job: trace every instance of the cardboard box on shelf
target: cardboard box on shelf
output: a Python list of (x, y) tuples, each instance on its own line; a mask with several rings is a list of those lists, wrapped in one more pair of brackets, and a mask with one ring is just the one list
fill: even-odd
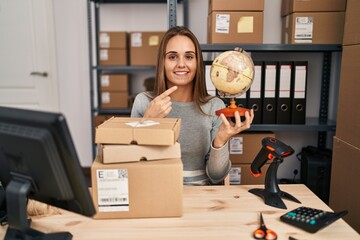
[(129, 84), (128, 83), (128, 75), (126, 74), (102, 74), (100, 78), (101, 84), (101, 91), (128, 91)]
[(92, 193), (93, 200), (96, 210), (95, 219), (130, 218), (178, 217), (182, 216), (183, 194), (183, 167), (181, 159), (171, 159), (151, 161), (142, 161), (129, 163), (107, 164), (102, 164), (98, 157), (93, 163), (91, 167)]
[(231, 12), (219, 11), (214, 11), (208, 15), (208, 23), (207, 40), (209, 44), (220, 43), (234, 43), (238, 44), (243, 43), (248, 43), (259, 44), (263, 43), (263, 12), (247, 12), (235, 11)]
[(158, 50), (161, 40), (165, 33), (166, 32), (130, 32), (130, 66), (156, 66), (157, 56)]
[(101, 92), (101, 105), (103, 109), (109, 109), (124, 108), (128, 108), (129, 104), (128, 103), (128, 92), (111, 92), (105, 91), (107, 92)]
[(97, 127), (95, 133), (95, 143), (110, 144), (129, 144), (136, 143), (139, 145), (161, 145), (166, 146), (175, 144), (177, 141), (180, 133), (181, 119), (179, 118), (150, 118), (142, 122), (145, 119), (139, 118), (123, 118), (115, 117), (106, 121)]
[(229, 141), (229, 145), (230, 159), (233, 164), (251, 164), (262, 147), (262, 139), (266, 137), (271, 137), (275, 138), (275, 134), (272, 132), (259, 132), (257, 133), (240, 133), (233, 137)]
[(282, 0), (281, 11), (281, 16), (285, 16), (292, 13), (297, 12), (342, 12), (346, 11), (346, 0)]
[(133, 144), (128, 145), (122, 144), (123, 145), (117, 144), (113, 144), (109, 145), (99, 144), (98, 147), (99, 155), (102, 162), (106, 164), (111, 163), (132, 162), (136, 162), (142, 160), (156, 160), (176, 158), (181, 158), (181, 151), (179, 142), (168, 146), (166, 146), (137, 145)]
[(360, 199), (360, 192), (355, 189), (360, 180), (359, 174), (360, 164), (360, 148), (354, 146), (341, 139), (336, 136), (333, 139), (333, 152), (331, 172), (330, 194), (329, 205), (334, 211), (348, 210), (349, 214), (344, 217), (344, 220), (357, 231), (360, 232), (360, 206), (358, 203)]
[(308, 12), (306, 13), (294, 13), (282, 18), (282, 43), (285, 44), (307, 43), (318, 44), (341, 44), (343, 39), (345, 12)]
[(103, 31), (99, 33), (99, 48), (119, 48), (126, 49), (128, 44), (127, 43), (127, 32), (106, 31), (105, 31)]
[(208, 9), (208, 13), (210, 13), (214, 11), (263, 11), (264, 9), (264, 0), (253, 0), (249, 1), (245, 0), (236, 1), (232, 0), (209, 0)]
[(258, 177), (253, 176), (250, 169), (251, 164), (233, 164), (229, 173), (230, 179), (230, 185), (248, 185), (261, 184), (265, 184), (265, 178), (268, 167), (269, 169), (270, 163), (266, 163), (261, 169), (261, 175)]
[(360, 45), (351, 45), (349, 46), (343, 46), (341, 66), (339, 91), (337, 119), (336, 132), (336, 136), (354, 146), (360, 149), (360, 110), (357, 105), (359, 97), (360, 87), (360, 80), (359, 82), (360, 70), (359, 66), (360, 60)]
[(99, 64), (102, 66), (109, 66), (116, 65), (125, 66), (128, 64), (127, 59), (127, 49), (99, 49)]
[(358, 0), (347, 0), (347, 5), (345, 17), (344, 36), (343, 41), (343, 45), (347, 45), (360, 44), (360, 31), (357, 29), (360, 25), (360, 14), (359, 16), (360, 8), (360, 1)]

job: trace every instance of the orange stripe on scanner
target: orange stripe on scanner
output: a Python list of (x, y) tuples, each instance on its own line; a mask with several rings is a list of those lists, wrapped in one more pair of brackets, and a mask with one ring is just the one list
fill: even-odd
[(274, 151), (275, 149), (269, 146), (267, 146), (265, 147), (271, 151)]
[(263, 174), (259, 173), (255, 173), (250, 169), (251, 172), (254, 177), (259, 177)]
[(292, 152), (286, 152), (282, 155), (285, 156), (292, 154)]

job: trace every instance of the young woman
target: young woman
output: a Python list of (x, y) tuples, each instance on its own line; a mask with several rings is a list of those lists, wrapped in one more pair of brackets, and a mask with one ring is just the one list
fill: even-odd
[(176, 27), (169, 29), (164, 36), (159, 47), (155, 85), (153, 92), (143, 92), (137, 95), (132, 108), (131, 117), (156, 118), (181, 118), (181, 128), (179, 140), (181, 148), (183, 167), (184, 184), (197, 185), (217, 184), (226, 177), (231, 167), (227, 142), (233, 135), (250, 128), (254, 115), (253, 111), (245, 113), (245, 120), (241, 123), (239, 112), (235, 112), (235, 123), (227, 119), (224, 115), (216, 116), (215, 111), (225, 107), (223, 101), (216, 97), (209, 96), (206, 89), (205, 77), (203, 60), (199, 42), (193, 33), (185, 27)]

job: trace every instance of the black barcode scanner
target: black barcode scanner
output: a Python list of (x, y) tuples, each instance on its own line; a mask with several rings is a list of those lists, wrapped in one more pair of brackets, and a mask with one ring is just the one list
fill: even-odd
[(257, 177), (261, 175), (261, 169), (268, 160), (272, 161), (266, 173), (265, 180), (265, 188), (263, 189), (258, 188), (250, 189), (249, 192), (263, 198), (265, 203), (266, 204), (277, 208), (286, 209), (286, 205), (284, 203), (281, 198), (285, 198), (294, 202), (301, 203), (300, 201), (288, 193), (280, 190), (277, 181), (277, 171), (279, 164), (283, 163), (283, 158), (287, 157), (294, 153), (293, 148), (274, 138), (270, 137), (262, 138), (262, 147), (252, 163), (250, 168), (253, 175)]
[(261, 149), (255, 158), (251, 165), (251, 171), (253, 175), (257, 177), (261, 175), (261, 169), (264, 164), (269, 160), (273, 160), (275, 158), (283, 158), (290, 155), (294, 153), (294, 152), (293, 148), (274, 138), (270, 137), (267, 137), (262, 140), (262, 147)]

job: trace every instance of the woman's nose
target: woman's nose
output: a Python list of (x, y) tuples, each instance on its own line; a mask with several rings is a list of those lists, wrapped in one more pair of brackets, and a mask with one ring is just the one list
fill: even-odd
[(181, 56), (178, 60), (178, 66), (180, 67), (184, 67), (185, 65), (185, 59), (182, 57)]

